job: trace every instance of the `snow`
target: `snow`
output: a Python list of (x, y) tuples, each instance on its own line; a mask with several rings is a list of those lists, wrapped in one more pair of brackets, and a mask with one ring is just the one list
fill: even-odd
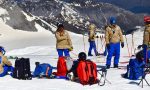
[[(0, 45), (4, 46), (7, 51), (6, 55), (9, 56), (27, 57), (30, 58), (31, 70), (32, 71), (34, 70), (35, 66), (34, 62), (48, 63), (52, 64), (51, 65), (56, 67), (57, 63), (57, 52), (55, 46), (56, 42), (55, 37), (53, 34), (46, 30), (42, 29), (37, 32), (27, 32), (13, 29), (4, 23), (0, 21), (1, 28), (0, 29)], [(20, 80), (14, 79), (9, 76), (7, 76), (0, 78), (0, 90), (51, 90), (78, 90), (80, 87), (80, 90), (100, 90), (98, 89), (105, 90), (138, 90), (142, 88), (136, 84), (140, 81), (139, 80), (135, 81), (130, 80), (122, 78), (121, 79), (121, 74), (125, 73), (127, 71), (124, 69), (116, 69), (112, 68), (110, 69), (109, 69), (107, 74), (107, 78), (111, 83), (110, 85), (106, 80), (106, 85), (104, 86), (99, 86), (96, 84), (91, 86), (87, 85), (84, 86), (78, 83), (65, 80), (55, 79), (40, 79), (34, 78), (31, 80)], [(79, 52), (84, 51), (87, 53), (89, 45), (88, 41), (88, 37), (82, 35), (69, 32), (70, 35), (73, 43), (74, 50), (70, 53), (72, 58), (76, 59)], [(142, 44), (143, 36), (143, 31), (139, 30), (133, 34), (134, 36), (134, 46), (136, 47), (140, 44)], [(120, 62), (129, 60), (128, 53), (127, 47), (125, 41), (125, 46), (121, 51), (121, 55)], [(97, 65), (104, 66), (105, 64), (105, 57), (98, 58), (94, 56), (92, 57), (87, 57), (93, 60)], [(126, 35), (129, 46), (131, 52), (132, 36), (132, 35)], [(98, 51), (101, 52), (99, 51), (105, 48), (100, 45), (101, 42), (99, 38), (98, 43)], [(149, 90), (150, 88), (144, 81), (144, 86), (143, 90)], [(148, 82), (150, 79), (149, 73), (146, 78)], [(15, 60), (11, 59), (10, 59), (14, 66), (14, 64)], [(126, 66), (126, 64), (120, 64), (120, 66)], [(40, 29), (38, 26), (36, 27)], [(96, 43), (97, 45), (97, 41), (96, 39)], [(125, 38), (124, 39), (126, 42)]]
[(26, 17), (26, 18), (28, 21), (32, 21), (36, 18), (33, 17), (29, 17), (31, 16), (27, 15), (27, 12), (26, 14), (23, 10), (22, 12)]
[(10, 19), (8, 16), (9, 15), (7, 11), (8, 10), (4, 10), (6, 9), (0, 7), (0, 21), (6, 22), (6, 21)]

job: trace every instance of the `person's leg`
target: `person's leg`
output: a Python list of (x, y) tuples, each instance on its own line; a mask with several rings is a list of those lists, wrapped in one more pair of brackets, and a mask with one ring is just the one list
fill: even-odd
[(115, 47), (115, 51), (114, 64), (114, 68), (117, 68), (118, 66), (119, 61), (120, 57), (120, 43), (116, 43), (114, 47)]
[(96, 44), (94, 40), (93, 42), (93, 47), (96, 57), (98, 54), (98, 52), (96, 48)]
[(64, 56), (63, 55), (63, 49), (57, 49), (58, 55), (60, 57)]
[(114, 51), (114, 44), (110, 44), (110, 49), (108, 49), (108, 52), (106, 64), (107, 68), (110, 68), (111, 63), (111, 59), (113, 55)]
[(4, 68), (3, 74), (2, 72), (0, 75), (0, 77), (4, 77), (6, 74), (7, 76), (8, 68), (7, 66), (2, 67)]
[(105, 47), (104, 56), (106, 56), (108, 51), (107, 48), (108, 47)]
[(70, 58), (69, 49), (65, 49), (63, 50), (65, 55), (65, 56), (69, 56)]
[(9, 75), (13, 76), (14, 67), (10, 66), (8, 66), (8, 72), (10, 72)]
[(89, 47), (88, 56), (93, 56), (92, 53), (93, 44), (92, 41), (89, 41), (89, 45), (91, 45)]

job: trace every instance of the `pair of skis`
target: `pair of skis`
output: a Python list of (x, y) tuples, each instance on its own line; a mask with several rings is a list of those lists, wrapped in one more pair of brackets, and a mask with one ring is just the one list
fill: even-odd
[(134, 46), (134, 35), (133, 37), (134, 34), (132, 32), (131, 36), (132, 34), (132, 39), (131, 48), (129, 48), (128, 40), (126, 35), (125, 33), (125, 38), (127, 47), (128, 53), (128, 57), (132, 57), (130, 56), (135, 55), (135, 50), (136, 50)]

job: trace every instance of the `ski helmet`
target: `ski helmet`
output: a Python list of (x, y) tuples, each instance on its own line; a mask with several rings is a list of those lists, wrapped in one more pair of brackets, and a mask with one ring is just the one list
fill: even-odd
[(6, 51), (5, 50), (1, 45), (0, 47), (0, 52), (4, 53), (2, 54), (4, 55)]
[(114, 17), (110, 17), (110, 24), (116, 24), (116, 18)]
[(79, 60), (86, 60), (86, 56), (87, 58), (86, 53), (82, 52), (81, 51), (78, 55)]
[(144, 16), (144, 22), (146, 23), (150, 23), (150, 16)]

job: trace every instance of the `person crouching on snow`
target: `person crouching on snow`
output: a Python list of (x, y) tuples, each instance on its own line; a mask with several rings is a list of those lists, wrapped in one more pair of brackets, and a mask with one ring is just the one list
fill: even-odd
[(5, 52), (4, 48), (0, 46), (0, 77), (3, 77), (8, 74), (9, 71), (12, 73), (10, 74), (11, 76), (14, 69), (12, 66), (12, 63), (9, 61), (8, 60), (6, 56), (4, 56)]
[(56, 46), (59, 57), (63, 56), (63, 54), (64, 52), (64, 56), (70, 56), (69, 51), (72, 51), (73, 49), (72, 43), (69, 35), (67, 31), (63, 29), (65, 28), (64, 27), (63, 24), (58, 24), (57, 27), (57, 31), (55, 32), (56, 42)]
[(106, 64), (107, 69), (109, 69), (111, 64), (111, 60), (113, 55), (115, 56), (114, 59), (114, 68), (118, 68), (118, 66), (120, 55), (120, 43), (121, 41), (121, 46), (123, 49), (124, 45), (124, 42), (122, 32), (119, 26), (117, 25), (116, 24), (116, 18), (114, 17), (110, 17), (110, 25), (106, 28), (105, 32), (106, 30), (105, 35), (106, 45), (108, 52)]

